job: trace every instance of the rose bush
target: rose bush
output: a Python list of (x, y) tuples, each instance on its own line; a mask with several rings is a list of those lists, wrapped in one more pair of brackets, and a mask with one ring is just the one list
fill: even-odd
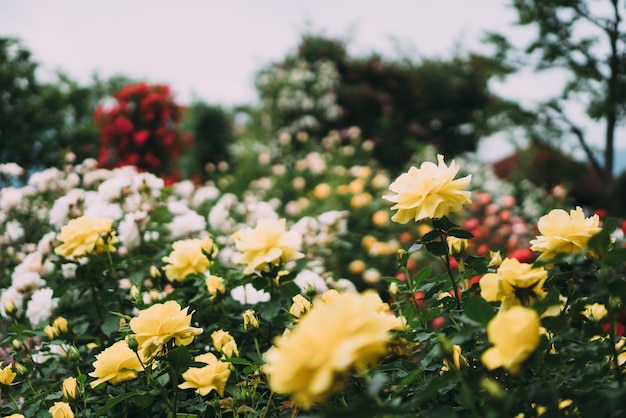
[[(33, 177), (27, 186), (0, 190), (1, 306), (0, 415), (151, 416), (378, 416), (608, 416), (623, 416), (625, 345), (623, 336), (626, 248), (616, 219), (599, 220), (575, 210), (541, 223), (536, 239), (554, 250), (534, 264), (539, 254), (521, 239), (512, 244), (478, 251), (488, 238), (473, 236), (480, 228), (463, 217), (476, 217), (475, 204), (482, 196), (454, 164), (417, 164), (428, 168), (430, 187), (401, 189), (383, 172), (366, 164), (367, 146), (354, 139), (352, 155), (304, 149), (304, 154), (286, 153), (283, 162), (269, 160), (253, 180), (227, 172), (214, 182), (197, 186), (185, 181), (166, 186), (157, 176), (128, 167), (106, 170), (89, 161)], [(97, 234), (66, 234), (64, 228), (82, 218), (93, 219), (95, 214), (111, 223)], [(394, 218), (392, 208), (406, 191), (411, 214)], [(494, 227), (509, 226), (500, 212), (517, 210), (507, 203), (497, 207)], [(75, 239), (81, 251), (59, 251)], [(333, 150), (334, 133), (321, 145)], [(558, 248), (556, 238), (578, 244)], [(516, 250), (526, 250), (526, 260), (519, 260)], [(423, 203), (428, 216), (417, 216)]]

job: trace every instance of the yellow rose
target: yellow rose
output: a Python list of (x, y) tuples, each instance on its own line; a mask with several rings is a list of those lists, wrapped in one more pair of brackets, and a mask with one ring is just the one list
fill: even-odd
[(304, 255), (298, 251), (301, 243), (301, 238), (296, 232), (290, 231), (286, 231), (286, 219), (260, 219), (257, 224), (256, 228), (246, 228), (235, 233), (235, 244), (237, 249), (243, 253), (242, 263), (247, 264), (243, 274), (251, 274), (254, 270), (263, 268), (268, 264), (278, 265), (294, 259), (302, 258)]
[(299, 318), (311, 309), (311, 304), (309, 300), (302, 296), (303, 295), (298, 294), (292, 298), (293, 303), (289, 311), (294, 317)]
[(12, 366), (10, 365), (4, 368), (0, 368), (0, 383), (6, 385), (10, 385), (14, 380), (17, 374), (12, 370)]
[(459, 212), (464, 204), (471, 203), (469, 191), (461, 190), (469, 185), (471, 179), (471, 175), (458, 179), (454, 179), (460, 168), (452, 161), (449, 167), (445, 164), (443, 155), (438, 155), (438, 166), (431, 162), (423, 162), (419, 168), (411, 167), (408, 172), (401, 175), (389, 186), (389, 190), (397, 194), (382, 196), (386, 200), (396, 203), (391, 209), (399, 211), (391, 218), (392, 221), (404, 224), (411, 220), (418, 221), (429, 218), (440, 218), (454, 212)]
[(67, 377), (62, 383), (62, 392), (65, 399), (71, 400), (76, 398), (78, 391), (77, 381), (75, 377)]
[(201, 396), (205, 396), (214, 390), (223, 397), (226, 384), (231, 372), (228, 364), (220, 361), (211, 353), (208, 353), (194, 357), (196, 362), (206, 363), (207, 365), (203, 367), (190, 367), (181, 375), (185, 381), (177, 386), (182, 389), (192, 388), (197, 390), (195, 392)]
[(590, 237), (600, 232), (599, 221), (599, 215), (594, 215), (586, 219), (584, 213), (581, 207), (577, 207), (575, 210), (571, 210), (569, 214), (564, 210), (560, 209), (555, 209), (546, 215), (540, 218), (538, 224), (538, 230), (542, 234), (535, 239), (530, 241), (531, 246), (530, 250), (541, 252), (538, 260), (550, 259), (559, 253), (574, 254), (578, 253), (583, 250), (586, 246)]
[(462, 348), (458, 345), (453, 345), (452, 348), (451, 359), (446, 358), (445, 357), (443, 361), (444, 365), (440, 371), (459, 370), (467, 367), (467, 361), (465, 357), (461, 354)]
[(53, 326), (59, 333), (68, 331), (68, 320), (63, 317), (57, 317), (53, 322)]
[(489, 302), (501, 301), (503, 309), (516, 305), (528, 305), (538, 298), (542, 298), (546, 295), (542, 287), (547, 279), (547, 271), (542, 267), (534, 268), (532, 264), (522, 263), (516, 259), (510, 258), (506, 258), (502, 262), (496, 273), (487, 273), (481, 278), (479, 283), (482, 297)]
[(143, 359), (148, 359), (154, 356), (162, 353), (163, 346), (173, 339), (176, 346), (184, 346), (189, 344), (193, 341), (194, 337), (202, 333), (202, 328), (196, 328), (190, 326), (192, 315), (187, 313), (189, 308), (181, 309), (181, 306), (175, 301), (168, 301), (162, 304), (156, 304), (146, 309), (139, 312), (138, 316), (130, 320), (130, 327), (139, 346), (138, 350)]
[(588, 318), (595, 321), (599, 321), (605, 317), (608, 313), (606, 307), (602, 304), (595, 303), (590, 305), (586, 305), (584, 310), (583, 310), (582, 314)]
[(136, 354), (133, 350), (129, 348), (127, 342), (123, 340), (115, 343), (96, 356), (96, 360), (93, 364), (95, 370), (88, 374), (92, 377), (98, 378), (89, 384), (93, 388), (104, 382), (109, 382), (112, 384), (116, 384), (120, 382), (135, 379), (137, 376), (137, 372), (142, 371), (143, 367)]
[(502, 311), (491, 320), (487, 326), (487, 335), (489, 340), (494, 346), (488, 349), (483, 353), (482, 360), (483, 364), (490, 370), (503, 367), (514, 374), (518, 372), (522, 363), (534, 352), (540, 341), (540, 324), (538, 315), (534, 310), (515, 305), (509, 309)]
[(173, 250), (168, 256), (162, 258), (163, 262), (167, 263), (163, 268), (169, 281), (184, 281), (187, 275), (197, 273), (203, 273), (207, 271), (212, 263), (212, 258), (216, 256), (219, 251), (209, 236), (202, 240), (198, 239), (190, 239), (177, 241), (172, 244)]
[(46, 325), (43, 330), (43, 332), (47, 335), (49, 340), (52, 340), (59, 334), (58, 331), (54, 326), (50, 325)]
[(213, 332), (211, 336), (212, 340), (214, 346), (217, 351), (222, 353), (226, 358), (230, 358), (234, 355), (235, 356), (239, 356), (238, 348), (236, 342), (232, 336), (227, 332), (223, 330), (218, 330)]
[(206, 277), (205, 282), (207, 290), (211, 296), (216, 297), (218, 293), (222, 294), (225, 293), (225, 289), (224, 280), (220, 277), (213, 275)]
[(448, 246), (450, 256), (458, 256), (462, 255), (465, 250), (468, 246), (468, 240), (451, 236), (445, 238)]
[(74, 414), (69, 404), (65, 402), (55, 402), (53, 406), (49, 408), (48, 412), (49, 411), (53, 418), (73, 418)]
[(66, 258), (79, 258), (88, 254), (95, 254), (108, 251), (112, 252), (116, 251), (114, 245), (118, 240), (112, 231), (113, 220), (105, 218), (96, 218), (83, 216), (72, 220), (66, 225), (61, 228), (61, 232), (57, 239), (63, 243), (55, 249), (55, 253)]
[[(400, 319), (389, 313), (388, 307), (375, 292), (332, 294), (327, 293), (328, 297), (315, 299), (312, 308), (291, 331), (275, 339), (273, 347), (265, 353), (266, 364), (264, 368), (268, 376), (270, 387), (274, 392), (282, 394), (291, 394), (294, 401), (307, 409), (316, 403), (325, 400), (330, 394), (340, 390), (348, 376), (355, 370), (361, 370), (374, 364), (387, 353), (391, 338), (390, 331), (398, 327)], [(324, 331), (321, 339), (319, 330)]]
[(16, 413), (14, 414), (3, 417), (6, 418), (25, 418), (23, 414)]
[(250, 327), (255, 328), (259, 328), (259, 321), (257, 317), (256, 316), (254, 311), (250, 309), (248, 309), (242, 314), (244, 323), (243, 325), (245, 330), (248, 330)]

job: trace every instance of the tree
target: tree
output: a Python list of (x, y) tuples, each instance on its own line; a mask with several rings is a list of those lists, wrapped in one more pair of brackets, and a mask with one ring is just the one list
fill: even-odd
[(507, 70), (495, 60), (475, 54), (458, 55), (448, 60), (426, 59), (417, 62), (410, 59), (386, 60), (376, 54), (363, 58), (349, 58), (343, 41), (315, 35), (304, 35), (296, 53), (258, 73), (256, 82), (265, 114), (269, 116), (271, 129), (304, 130), (319, 137), (332, 129), (340, 130), (353, 126), (361, 128), (363, 138), (373, 140), (376, 145), (375, 154), (382, 165), (397, 172), (423, 144), (432, 144), (448, 158), (466, 151), (475, 151), (479, 138), (491, 132), (492, 125), (488, 122), (497, 103), (503, 103), (489, 91), (488, 83), (491, 78)]
[[(573, 137), (583, 150), (590, 163), (608, 186), (613, 179), (615, 138), (617, 127), (624, 121), (626, 114), (626, 31), (623, 25), (624, 1), (616, 0), (513, 0), (512, 4), (517, 13), (519, 25), (536, 29), (534, 39), (522, 49), (515, 47), (503, 34), (487, 33), (487, 41), (498, 47), (494, 58), (503, 60), (511, 68), (531, 68), (537, 71), (556, 69), (564, 70), (568, 77), (560, 96), (551, 99), (540, 105), (534, 122), (542, 126), (531, 126), (533, 139), (539, 139), (538, 128), (543, 128), (543, 140), (549, 140), (548, 135), (558, 138)], [(571, 103), (582, 104), (589, 118), (604, 123), (603, 158), (598, 158), (582, 123), (571, 115)]]

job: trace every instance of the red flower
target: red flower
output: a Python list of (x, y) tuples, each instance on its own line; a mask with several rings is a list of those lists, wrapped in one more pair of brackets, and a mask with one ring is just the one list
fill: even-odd
[(516, 249), (511, 252), (508, 256), (510, 258), (514, 258), (518, 260), (519, 262), (524, 263), (530, 263), (534, 260), (534, 255), (532, 251), (528, 248), (523, 248), (525, 249)]

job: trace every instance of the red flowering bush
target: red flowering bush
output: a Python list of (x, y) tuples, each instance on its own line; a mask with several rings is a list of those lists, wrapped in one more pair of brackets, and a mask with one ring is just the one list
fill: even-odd
[(193, 138), (190, 134), (181, 132), (179, 127), (182, 117), (182, 107), (174, 102), (172, 93), (168, 86), (140, 83), (124, 87), (113, 96), (117, 104), (112, 107), (102, 104), (95, 109), (95, 120), (100, 128), (101, 138), (98, 161), (102, 168), (111, 168), (132, 165), (138, 168), (161, 176), (170, 184), (180, 179), (181, 175), (176, 163), (185, 148), (193, 143)]

